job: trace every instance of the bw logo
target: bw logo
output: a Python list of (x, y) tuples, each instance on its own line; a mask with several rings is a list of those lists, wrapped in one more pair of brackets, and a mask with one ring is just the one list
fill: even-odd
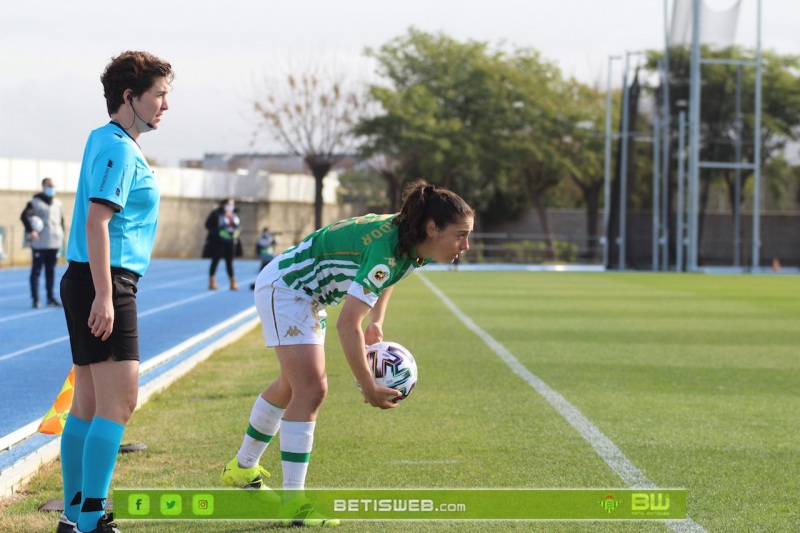
[(633, 493), (631, 496), (631, 507), (632, 511), (667, 511), (670, 507), (670, 498), (669, 494), (657, 493)]
[(297, 326), (291, 326), (286, 332), (284, 336), (285, 337), (295, 337), (299, 335), (302, 335), (302, 333)]

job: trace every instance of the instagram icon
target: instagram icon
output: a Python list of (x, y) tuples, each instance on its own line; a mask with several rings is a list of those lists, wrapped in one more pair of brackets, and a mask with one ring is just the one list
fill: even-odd
[(195, 494), (192, 498), (192, 514), (199, 516), (209, 516), (213, 514), (214, 510), (214, 499), (212, 494)]

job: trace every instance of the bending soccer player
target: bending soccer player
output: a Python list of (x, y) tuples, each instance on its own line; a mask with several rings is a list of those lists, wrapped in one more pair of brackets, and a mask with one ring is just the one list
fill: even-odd
[[(363, 392), (365, 402), (382, 409), (397, 407), (392, 401), (401, 392), (375, 383), (367, 363), (365, 346), (382, 341), (384, 317), (393, 286), (416, 269), (433, 260), (450, 264), (469, 248), (468, 238), (473, 229), (474, 212), (464, 200), (454, 193), (419, 180), (406, 188), (401, 212), (390, 215), (368, 215), (336, 222), (311, 234), (300, 243), (279, 255), (262, 270), (256, 281), (255, 300), (267, 346), (275, 348), (281, 373), (256, 399), (239, 453), (223, 468), (222, 479), (225, 484), (245, 488), (265, 489), (263, 478), (269, 475), (259, 464), (260, 458), (279, 429), (284, 489), (303, 494), (318, 412), (327, 394), (325, 362), (326, 307), (345, 301), (336, 325), (346, 359)], [(290, 518), (294, 524), (332, 525), (336, 522), (320, 516), (301, 495), (285, 503), (281, 515)], [(362, 332), (362, 321), (368, 317), (370, 322)]]

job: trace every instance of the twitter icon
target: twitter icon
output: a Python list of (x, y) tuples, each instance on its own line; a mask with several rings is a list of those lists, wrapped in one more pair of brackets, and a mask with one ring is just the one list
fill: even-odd
[(182, 502), (180, 494), (164, 494), (160, 496), (160, 511), (162, 515), (169, 516), (173, 516), (180, 515), (182, 511)]

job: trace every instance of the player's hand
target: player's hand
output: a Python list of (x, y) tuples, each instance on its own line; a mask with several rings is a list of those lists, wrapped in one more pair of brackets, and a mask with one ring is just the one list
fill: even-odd
[(382, 328), (379, 324), (375, 323), (370, 323), (366, 328), (364, 334), (365, 342), (367, 346), (377, 343), (382, 342), (383, 338), (383, 333)]
[(32, 241), (38, 241), (39, 237), (39, 233), (36, 231), (34, 230), (29, 233), (29, 239)]
[(402, 395), (399, 391), (379, 384), (373, 381), (372, 386), (362, 387), (364, 398), (364, 402), (381, 409), (389, 409), (397, 407), (398, 404), (391, 402), (391, 400)]
[(100, 337), (103, 341), (107, 340), (113, 331), (114, 315), (114, 310), (112, 300), (110, 296), (106, 298), (96, 296), (93, 302), (87, 324), (90, 329), (92, 334), (96, 337)]

